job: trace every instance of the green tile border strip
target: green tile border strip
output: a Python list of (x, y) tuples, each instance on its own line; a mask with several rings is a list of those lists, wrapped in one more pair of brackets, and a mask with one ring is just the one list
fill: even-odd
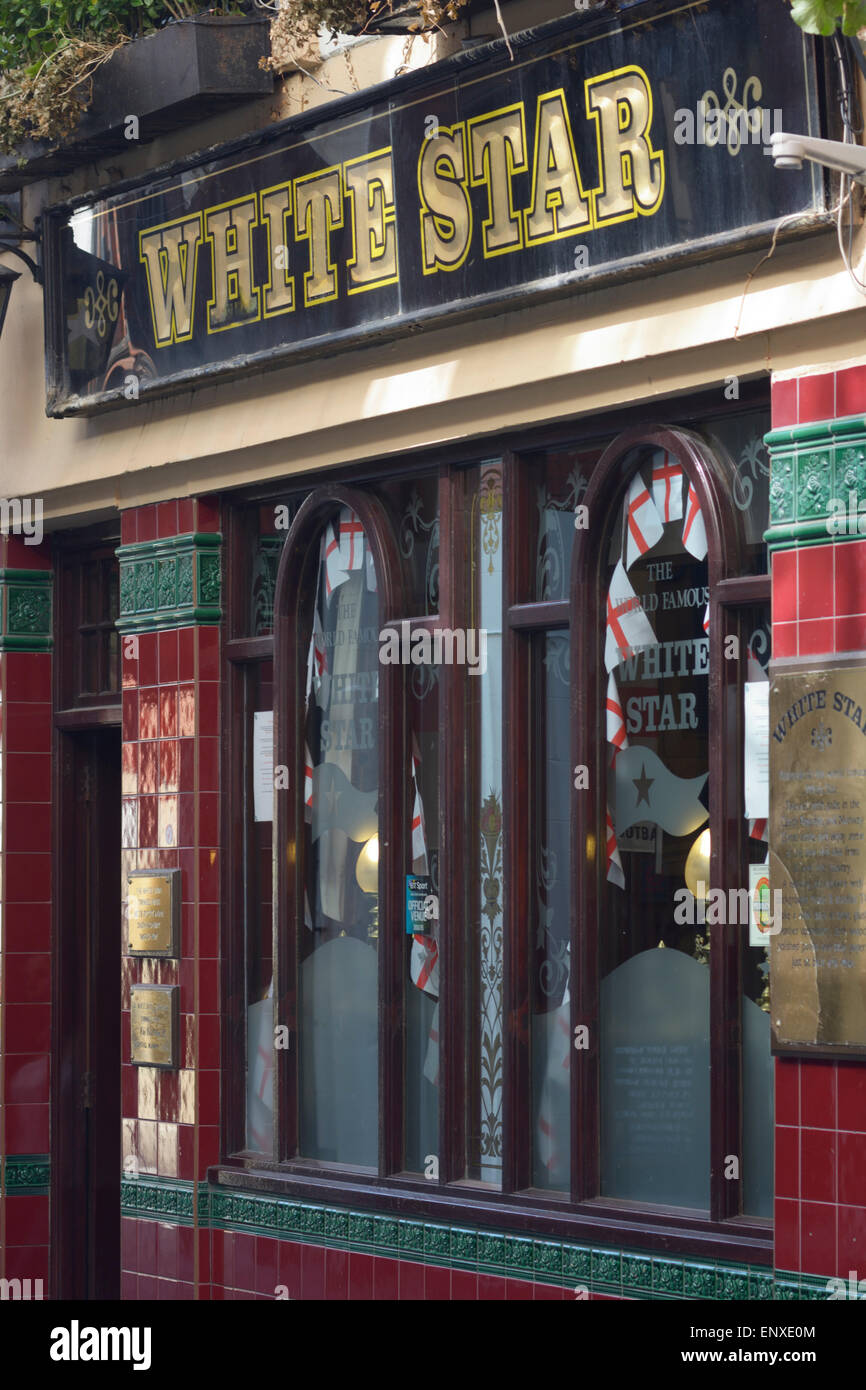
[(53, 571), (0, 568), (0, 651), (42, 652), (52, 650), (52, 607)]
[[(199, 1184), (199, 1226), (226, 1230), (512, 1278), (637, 1300), (767, 1301), (828, 1299), (827, 1279), (720, 1260), (696, 1260), (672, 1255), (580, 1245), (569, 1242), (382, 1214)], [(145, 1175), (131, 1177), (127, 1172), (122, 1183), (122, 1216), (192, 1225), (193, 1183)]]
[(221, 618), (221, 533), (195, 533), (119, 546), (116, 551), (120, 568), (120, 614), (115, 624), (121, 634), (168, 629), (175, 627), (218, 623)]
[(40, 1195), (48, 1193), (50, 1189), (50, 1155), (35, 1154), (33, 1155), (7, 1155), (4, 1161), (4, 1183), (5, 1191), (8, 1196), (21, 1195)]
[[(850, 416), (768, 431), (763, 440), (770, 455), (769, 527), (764, 536), (770, 550), (858, 539), (866, 534), (866, 416)], [(852, 499), (854, 504), (855, 530), (849, 530)], [(858, 530), (861, 515), (865, 530)]]

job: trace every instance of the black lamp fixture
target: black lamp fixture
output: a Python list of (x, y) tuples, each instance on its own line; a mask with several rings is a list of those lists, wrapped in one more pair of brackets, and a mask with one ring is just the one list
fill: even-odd
[(19, 277), (19, 273), (0, 266), (0, 335), (3, 327), (13, 284)]

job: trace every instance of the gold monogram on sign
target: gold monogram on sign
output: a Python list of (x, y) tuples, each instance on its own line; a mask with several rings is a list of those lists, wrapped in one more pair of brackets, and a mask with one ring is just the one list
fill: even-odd
[(760, 105), (750, 106), (750, 102), (760, 103), (762, 95), (762, 84), (757, 76), (748, 76), (743, 87), (743, 102), (736, 99), (737, 81), (736, 70), (730, 67), (724, 71), (722, 81), (723, 91), (726, 101), (724, 107), (713, 88), (704, 92), (701, 101), (706, 123), (705, 141), (707, 145), (716, 145), (724, 141), (727, 145), (729, 154), (734, 156), (738, 154), (743, 143), (748, 143), (750, 133), (756, 139), (761, 136), (763, 109)]
[(84, 321), (88, 330), (95, 327), (99, 338), (105, 338), (109, 322), (116, 323), (118, 316), (118, 281), (112, 277), (106, 286), (104, 271), (100, 270), (96, 276), (96, 293), (91, 286), (87, 287), (84, 297)]

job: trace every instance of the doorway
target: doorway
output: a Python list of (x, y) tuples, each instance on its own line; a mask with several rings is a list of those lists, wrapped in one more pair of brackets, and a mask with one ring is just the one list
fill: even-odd
[(52, 1286), (54, 1297), (64, 1299), (118, 1299), (120, 1290), (121, 1054), (121, 736), (119, 727), (109, 726), (58, 731), (59, 810), (54, 961), (54, 1034), (52, 1148), (55, 1199), (53, 1248), (55, 1264)]

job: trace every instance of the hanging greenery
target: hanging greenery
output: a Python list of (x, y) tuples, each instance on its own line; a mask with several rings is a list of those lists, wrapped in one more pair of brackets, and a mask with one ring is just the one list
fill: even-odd
[(866, 0), (791, 0), (793, 19), (807, 33), (829, 37), (840, 26), (844, 35), (856, 35), (860, 29), (866, 27)]

